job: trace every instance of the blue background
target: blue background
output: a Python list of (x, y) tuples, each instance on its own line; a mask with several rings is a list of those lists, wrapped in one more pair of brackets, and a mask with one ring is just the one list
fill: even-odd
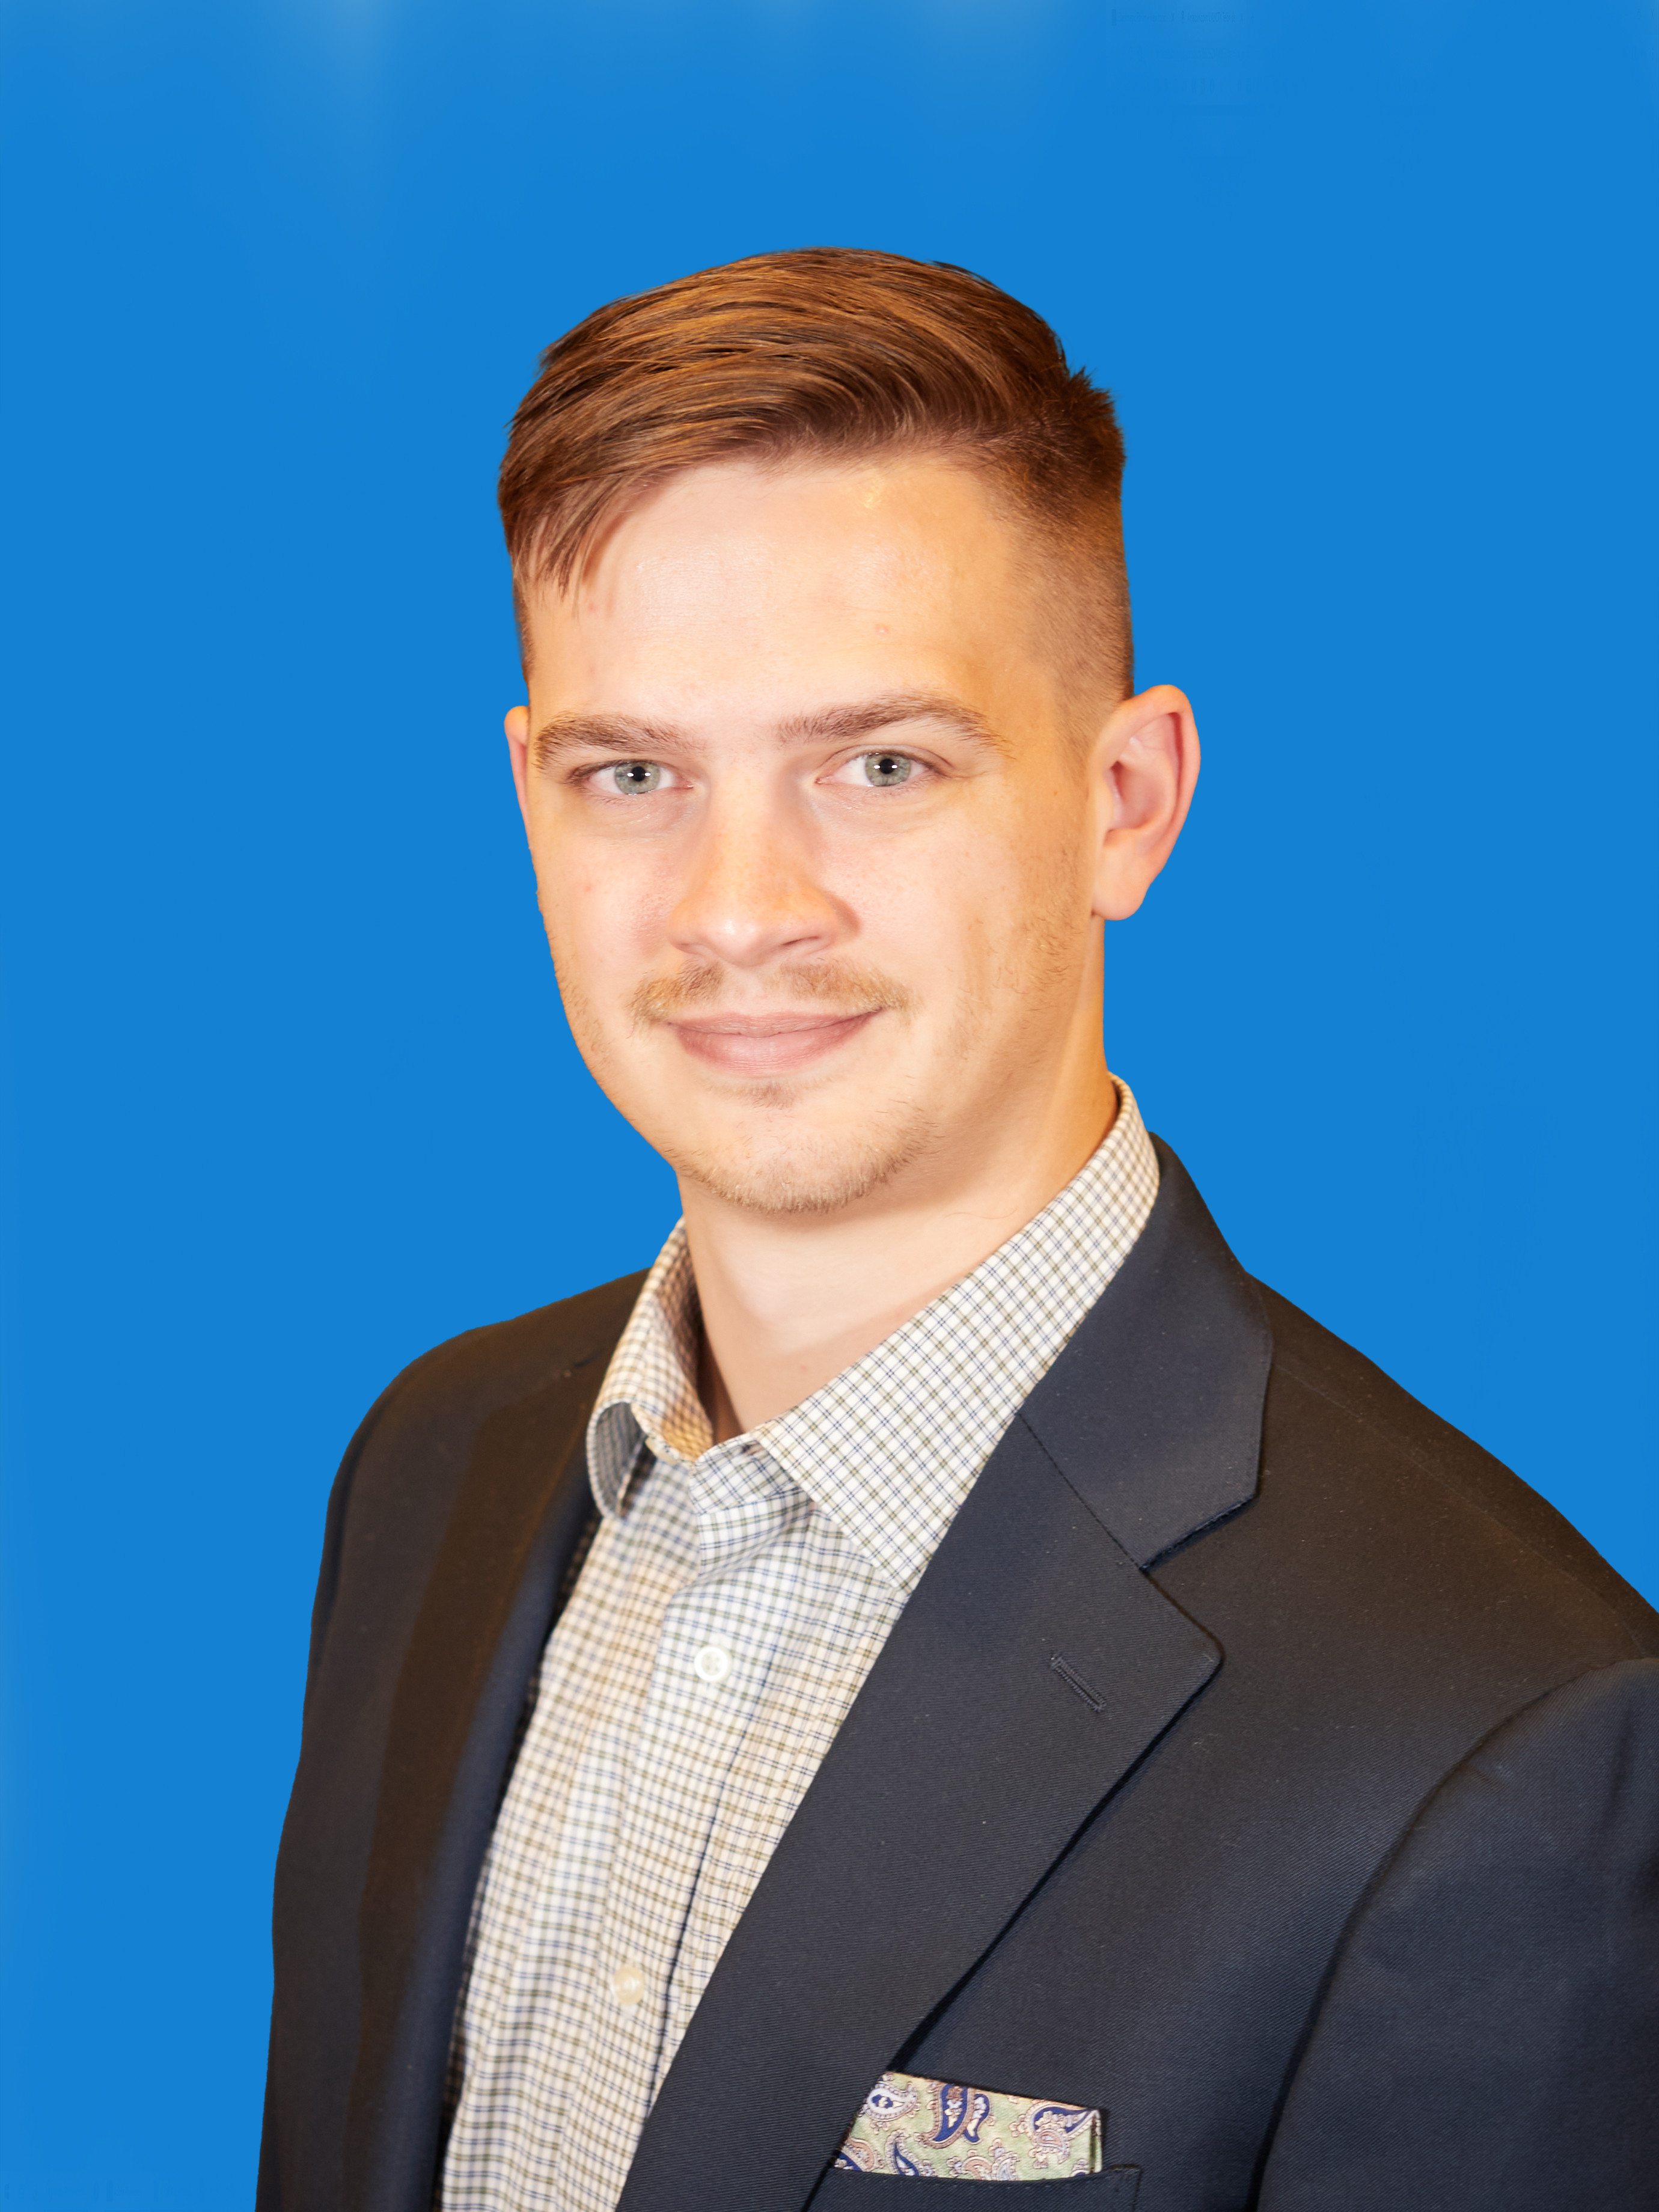
[(511, 799), (498, 717), (519, 693), (490, 484), (503, 425), (545, 342), (599, 301), (744, 252), (809, 242), (873, 244), (969, 264), (1036, 304), (1119, 399), (1131, 451), (1127, 522), (1143, 676), (1188, 687), (1209, 748), (1196, 817), (1146, 912), (1115, 936), (1108, 1045), (1249, 1264), (1509, 1460), (1654, 1595), (1654, 512), (1651, 20), (1625, 0), (13, 0), (8, 30), (10, 318), (6, 1141), (9, 2206), (36, 2212), (215, 2212), (249, 2198), (263, 2048), (268, 1877), (295, 1742), (304, 1633), (326, 1486), (354, 1422), (389, 1376), (431, 1341), (645, 1262), (672, 1218), (671, 1180), (586, 1083), (562, 1024)]

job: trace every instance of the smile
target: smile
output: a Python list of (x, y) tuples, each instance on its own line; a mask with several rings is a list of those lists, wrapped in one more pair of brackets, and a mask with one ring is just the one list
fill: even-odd
[(802, 1013), (760, 1016), (714, 1016), (668, 1023), (685, 1049), (706, 1066), (737, 1075), (770, 1077), (793, 1073), (823, 1058), (860, 1032), (881, 1009), (872, 1008), (849, 1014)]

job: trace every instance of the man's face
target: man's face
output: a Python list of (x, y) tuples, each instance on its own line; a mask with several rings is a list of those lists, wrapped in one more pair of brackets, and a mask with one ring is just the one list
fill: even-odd
[(615, 1104), (690, 1184), (745, 1209), (818, 1213), (951, 1184), (1101, 1050), (1097, 860), (1112, 789), (1042, 651), (1042, 566), (1029, 539), (973, 476), (934, 459), (777, 469), (737, 463), (681, 474), (623, 519), (578, 590), (532, 598), (530, 702), (508, 720), (545, 924), (569, 1021), (590, 1069)]

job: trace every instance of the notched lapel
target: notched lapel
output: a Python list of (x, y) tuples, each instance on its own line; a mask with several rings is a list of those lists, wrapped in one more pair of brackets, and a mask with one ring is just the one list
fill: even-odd
[[(1017, 1422), (986, 1466), (872, 1671), (720, 1960), (645, 2129), (618, 2212), (778, 2212), (805, 2204), (868, 2089), (921, 2021), (982, 1954), (1104, 1796), (1199, 1689), (1218, 1662), (1215, 1645), (1140, 1573), (1028, 1430)], [(753, 2117), (758, 2099), (787, 2112), (787, 2127), (757, 2130)]]
[(1273, 1336), (1261, 1295), (1225, 1244), (1185, 1170), (1169, 1147), (1154, 1138), (1160, 1161), (1159, 1197), (1133, 1249), (1053, 1368), (1024, 1403), (1021, 1414), (1091, 1508), (1141, 1566), (1255, 1497)]

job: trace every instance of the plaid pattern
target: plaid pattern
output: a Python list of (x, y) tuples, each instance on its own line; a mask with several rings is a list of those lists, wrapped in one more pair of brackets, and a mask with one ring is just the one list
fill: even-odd
[(726, 1940), (902, 1608), (995, 1443), (1129, 1252), (1156, 1199), (1158, 1164), (1133, 1097), (1123, 1085), (1114, 1128), (1066, 1190), (981, 1265), (799, 1407), (738, 1438), (716, 1445), (696, 1389), (699, 1317), (684, 1229), (671, 1235), (617, 1348), (588, 1431), (590, 1477), (603, 1519), (572, 1596), (547, 1644), (526, 1727), (478, 1887), (450, 2069), (451, 2126), (438, 2199), (443, 2212), (611, 2212), (647, 2114)]

